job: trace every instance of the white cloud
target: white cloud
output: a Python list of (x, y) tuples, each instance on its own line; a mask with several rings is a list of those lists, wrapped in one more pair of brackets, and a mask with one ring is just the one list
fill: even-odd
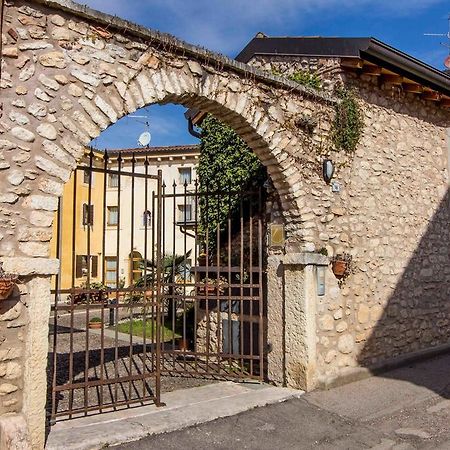
[(194, 1), (174, 0), (83, 0), (91, 7), (132, 20), (164, 32), (169, 32), (192, 43), (229, 54), (237, 51), (258, 31), (269, 29), (296, 29), (295, 34), (301, 35), (303, 26), (312, 18), (316, 18), (323, 14), (330, 15), (335, 13), (337, 21), (342, 13), (359, 13), (363, 21), (367, 15), (374, 16), (404, 17), (418, 14), (429, 7), (440, 3), (444, 4), (446, 0), (252, 0), (198, 0)]

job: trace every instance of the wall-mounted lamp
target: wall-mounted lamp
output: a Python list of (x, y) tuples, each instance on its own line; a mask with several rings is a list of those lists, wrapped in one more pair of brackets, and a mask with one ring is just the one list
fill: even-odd
[(333, 176), (335, 168), (333, 162), (329, 159), (325, 159), (323, 162), (323, 177), (326, 183), (330, 183), (331, 180)]
[(325, 292), (326, 288), (325, 274), (326, 274), (325, 270), (325, 266), (318, 266), (317, 269), (317, 295), (320, 296), (324, 296), (326, 291)]

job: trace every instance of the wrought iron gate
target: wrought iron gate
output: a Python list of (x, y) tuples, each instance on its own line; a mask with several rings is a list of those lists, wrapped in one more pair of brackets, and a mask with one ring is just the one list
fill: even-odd
[[(51, 364), (50, 411), (50, 421), (62, 415), (70, 418), (93, 411), (103, 412), (122, 405), (141, 404), (151, 401), (160, 404), (161, 318), (160, 306), (161, 284), (161, 201), (162, 173), (150, 174), (147, 158), (138, 168), (136, 156), (124, 158), (118, 153), (110, 155), (92, 150), (75, 172), (60, 201), (54, 233), (53, 252), (60, 260), (60, 273), (54, 281), (54, 300), (50, 325)], [(153, 266), (144, 268), (145, 281), (150, 277), (156, 282), (149, 285), (145, 282), (138, 286), (133, 283), (126, 285), (120, 271), (121, 261), (127, 258), (131, 261), (132, 278), (138, 237), (143, 258), (155, 261)], [(138, 327), (143, 331), (137, 334), (130, 328), (135, 312), (139, 313)], [(140, 237), (135, 232), (136, 222), (140, 217), (142, 221), (139, 227)]]
[(49, 417), (51, 422), (62, 416), (70, 418), (94, 412), (105, 412), (117, 407), (150, 402), (160, 404), (161, 376), (181, 376), (244, 380), (264, 378), (265, 309), (263, 295), (263, 260), (264, 206), (263, 189), (247, 192), (204, 187), (186, 175), (182, 184), (164, 185), (161, 170), (155, 171), (145, 153), (96, 152), (91, 149), (66, 186), (56, 217), (52, 252), (61, 262), (60, 274), (54, 279), (52, 314), (50, 326)]
[(263, 265), (264, 201), (262, 188), (252, 191), (235, 191), (225, 188), (203, 186), (196, 181), (185, 180), (183, 185), (172, 184), (169, 188), (163, 184), (162, 203), (162, 222), (165, 226), (162, 235), (162, 246), (166, 255), (172, 255), (162, 269), (165, 273), (162, 289), (162, 326), (176, 331), (171, 340), (162, 342), (162, 353), (161, 370), (163, 374), (195, 376), (208, 376), (225, 379), (251, 379), (264, 380), (264, 335), (265, 313), (263, 293)]

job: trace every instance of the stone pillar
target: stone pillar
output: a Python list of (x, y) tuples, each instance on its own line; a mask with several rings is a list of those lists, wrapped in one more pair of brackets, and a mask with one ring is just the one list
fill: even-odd
[[(0, 442), (20, 442), (19, 449), (43, 449), (45, 442), (45, 411), (47, 391), (47, 379), (46, 372), (48, 353), (48, 329), (51, 302), (50, 287), (51, 275), (57, 273), (59, 266), (58, 260), (44, 258), (6, 257), (1, 259), (5, 271), (19, 275), (20, 285), (20, 292), (17, 292), (17, 300), (11, 299), (16, 306), (11, 306), (11, 312), (21, 304), (21, 314), (15, 321), (20, 320), (20, 324), (0, 323), (0, 330), (3, 336), (6, 332), (7, 337), (0, 345), (0, 353), (8, 355), (7, 363), (17, 366), (17, 376), (11, 382), (8, 378), (8, 365), (5, 373), (0, 373), (0, 396), (3, 389), (8, 391), (3, 398), (14, 393), (15, 399), (10, 398), (10, 402), (14, 400), (18, 401), (18, 407), (8, 410), (2, 409), (0, 417)], [(20, 349), (21, 353), (17, 355), (12, 353)], [(17, 437), (18, 429), (22, 435)], [(4, 407), (5, 401), (0, 405)]]
[(322, 255), (311, 253), (291, 253), (284, 255), (273, 255), (268, 257), (267, 319), (268, 323), (267, 336), (269, 348), (268, 359), (268, 379), (274, 383), (308, 391), (314, 389), (316, 385), (316, 288), (316, 266), (328, 266), (328, 258)]

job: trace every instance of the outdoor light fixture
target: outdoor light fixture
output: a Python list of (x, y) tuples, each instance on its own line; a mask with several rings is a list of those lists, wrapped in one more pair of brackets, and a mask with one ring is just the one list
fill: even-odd
[(325, 276), (326, 272), (325, 271), (325, 266), (318, 266), (317, 269), (317, 295), (320, 296), (324, 296), (326, 287)]
[(331, 180), (333, 176), (335, 168), (333, 162), (329, 159), (325, 159), (323, 162), (323, 177), (326, 183), (330, 183)]

